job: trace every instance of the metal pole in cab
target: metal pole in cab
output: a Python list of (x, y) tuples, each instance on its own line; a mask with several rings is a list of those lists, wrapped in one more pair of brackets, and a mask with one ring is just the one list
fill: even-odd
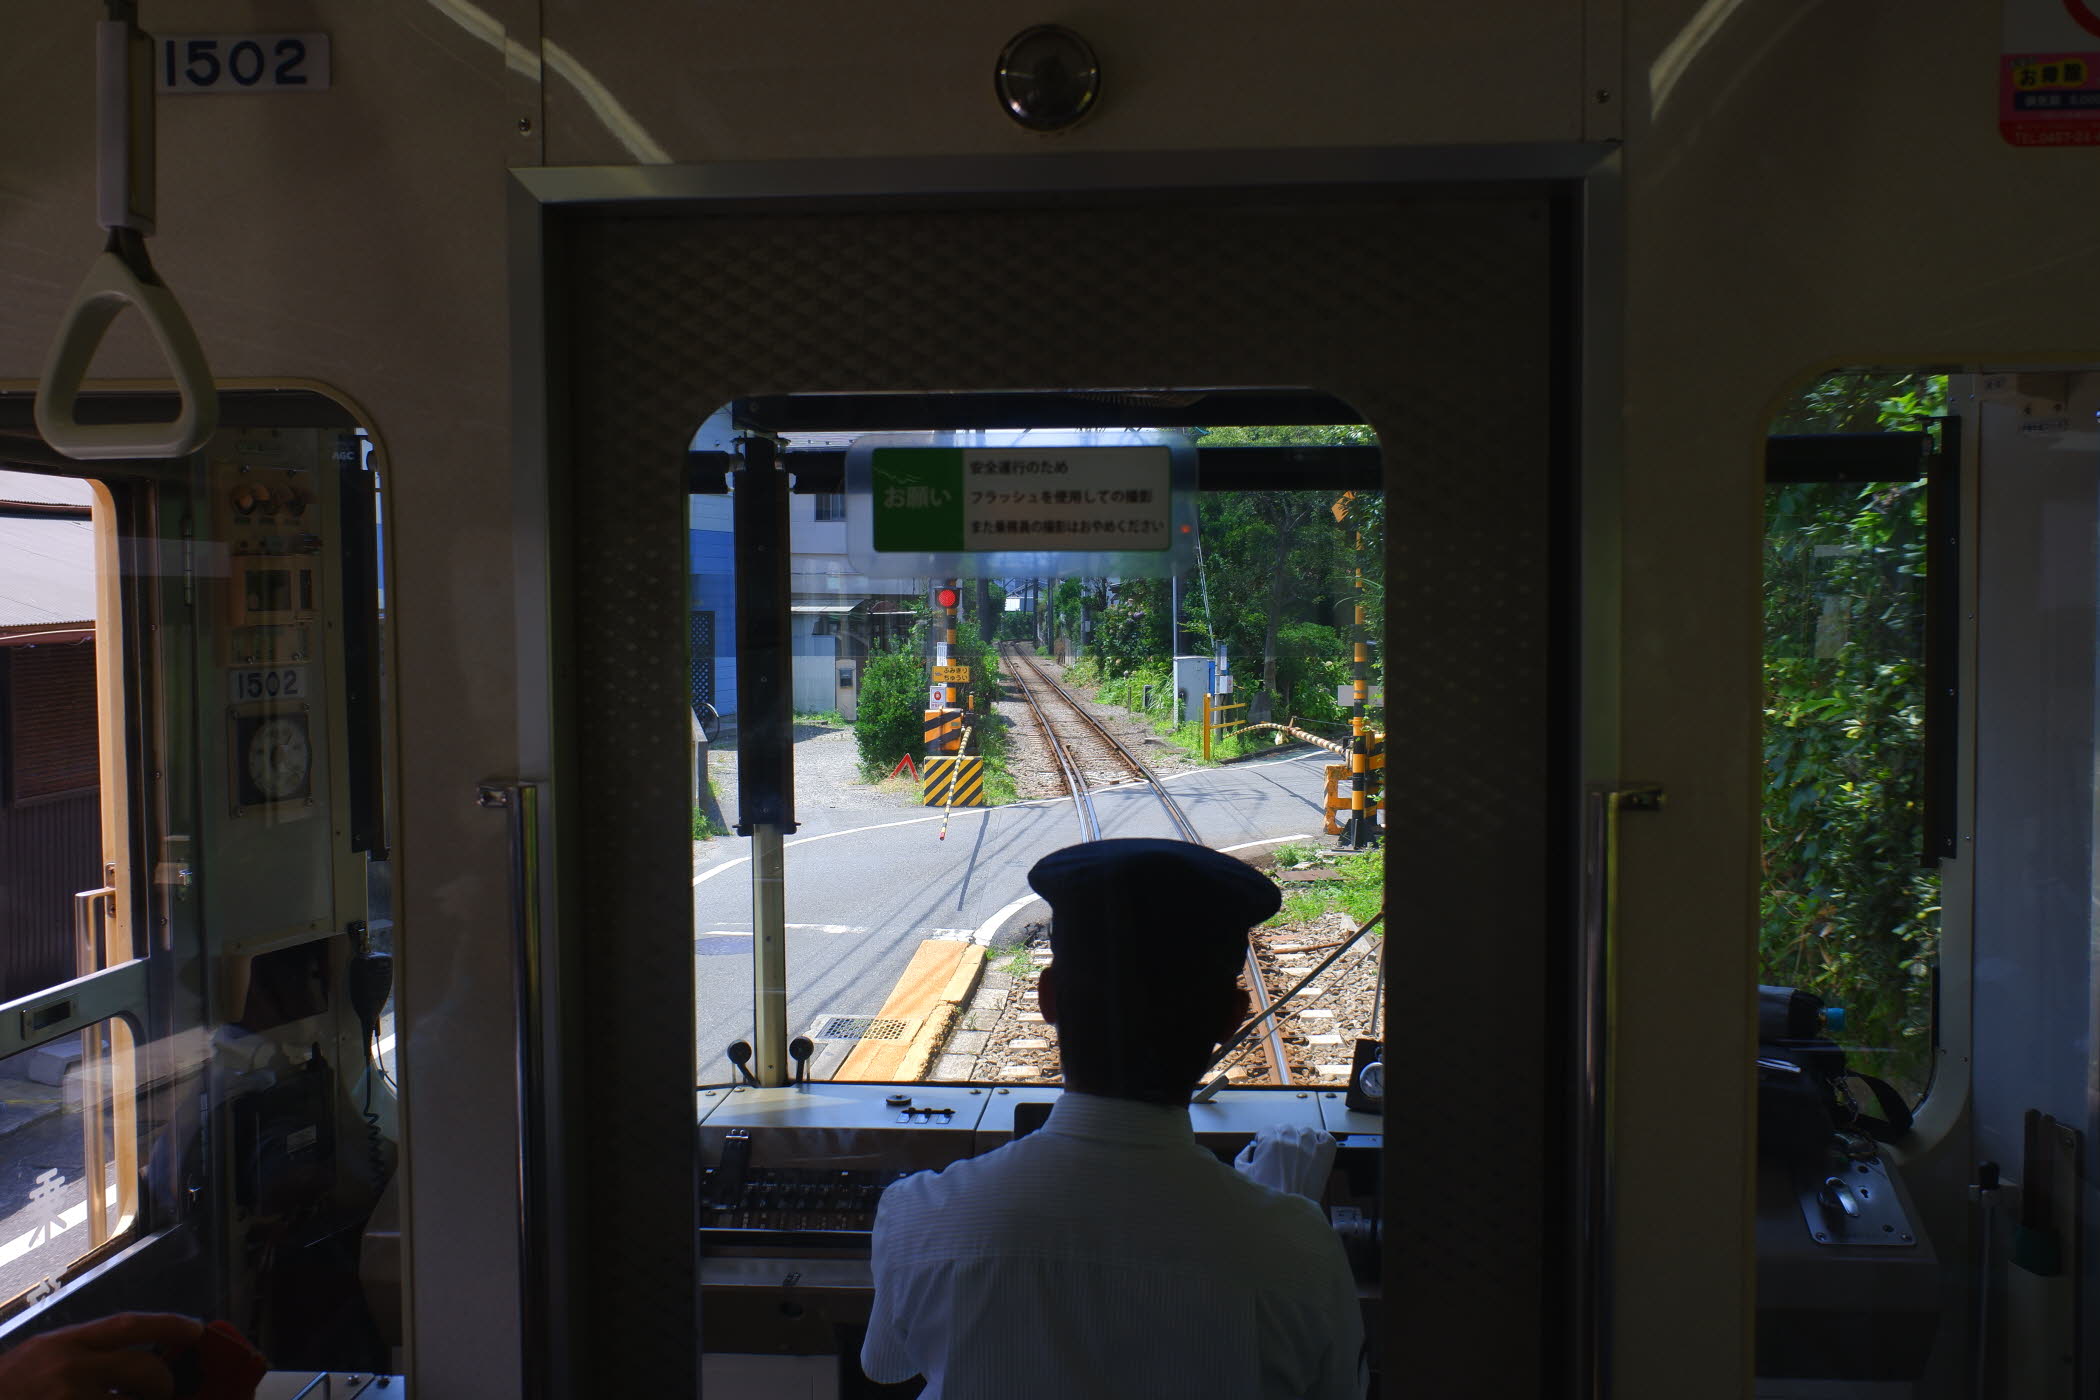
[(735, 579), (738, 672), (739, 804), (737, 834), (751, 838), (755, 1015), (751, 1069), (762, 1086), (785, 1086), (789, 1081), (783, 837), (794, 832), (790, 620), (789, 476), (778, 464), (776, 444), (769, 438), (747, 437), (737, 440), (743, 464), (731, 473), (737, 564)]

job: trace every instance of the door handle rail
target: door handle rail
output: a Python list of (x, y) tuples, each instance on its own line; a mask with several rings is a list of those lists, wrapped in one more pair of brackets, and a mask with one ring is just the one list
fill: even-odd
[(1571, 1295), (1574, 1300), (1569, 1354), (1574, 1372), (1569, 1392), (1585, 1400), (1605, 1400), (1611, 1393), (1612, 1257), (1614, 1171), (1609, 1084), (1615, 1009), (1615, 952), (1621, 815), (1661, 810), (1664, 790), (1653, 784), (1620, 781), (1590, 790), (1584, 812), (1581, 869), (1581, 916), (1573, 974), (1571, 1085), (1570, 1215), (1573, 1226)]

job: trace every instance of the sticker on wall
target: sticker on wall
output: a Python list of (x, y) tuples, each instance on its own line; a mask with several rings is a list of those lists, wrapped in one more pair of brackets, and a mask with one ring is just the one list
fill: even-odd
[(2100, 0), (2006, 0), (2004, 49), (2000, 60), (2000, 133), (2007, 142), (2020, 147), (2100, 145)]

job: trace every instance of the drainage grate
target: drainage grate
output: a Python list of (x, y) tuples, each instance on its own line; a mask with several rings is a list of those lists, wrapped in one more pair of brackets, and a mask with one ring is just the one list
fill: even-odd
[(812, 1040), (823, 1041), (896, 1040), (904, 1038), (907, 1022), (901, 1019), (860, 1016), (828, 1015), (819, 1018), (809, 1033)]

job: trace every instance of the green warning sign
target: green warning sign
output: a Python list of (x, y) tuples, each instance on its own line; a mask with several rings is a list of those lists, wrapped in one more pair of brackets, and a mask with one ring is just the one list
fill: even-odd
[(895, 448), (880, 450), (873, 454), (874, 548), (881, 552), (950, 551), (964, 548), (964, 500), (962, 451), (948, 448)]
[(1172, 546), (1171, 453), (1163, 446), (991, 449), (959, 448), (880, 448), (871, 453), (873, 546), (877, 552), (1112, 551), (1166, 551)]

